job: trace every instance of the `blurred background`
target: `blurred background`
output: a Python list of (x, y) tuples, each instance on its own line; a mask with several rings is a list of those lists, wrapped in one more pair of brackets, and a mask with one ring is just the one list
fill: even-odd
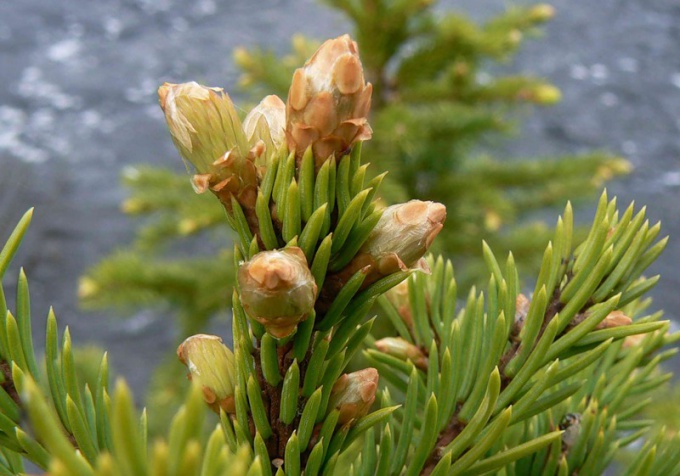
[[(162, 166), (183, 174), (184, 168), (172, 144), (155, 93), (161, 83), (196, 80), (207, 85), (225, 87), (239, 104), (255, 104), (250, 89), (264, 78), (238, 68), (231, 55), (235, 47), (259, 47), (279, 55), (289, 54), (294, 33), (321, 40), (354, 31), (354, 25), (342, 12), (313, 1), (217, 0), (125, 0), (85, 1), (12, 0), (0, 2), (0, 237), (3, 241), (26, 208), (36, 207), (33, 224), (16, 262), (24, 266), (31, 282), (35, 331), (39, 342), (44, 334), (41, 319), (53, 305), (61, 324), (69, 325), (76, 343), (92, 342), (108, 349), (111, 364), (139, 391), (145, 388), (154, 367), (173, 351), (182, 333), (173, 305), (155, 299), (150, 307), (136, 303), (124, 313), (106, 305), (84, 310), (77, 298), (79, 277), (112, 252), (133, 242), (140, 223), (152, 224), (154, 217), (131, 218), (120, 211), (131, 192), (120, 183), (124, 172), (133, 181), (141, 165)], [(469, 156), (529, 158), (593, 154), (599, 165), (587, 183), (570, 182), (568, 189), (554, 192), (577, 200), (576, 216), (583, 224), (592, 217), (597, 190), (606, 186), (624, 208), (631, 201), (647, 206), (652, 221), (662, 220), (664, 234), (672, 235), (667, 250), (647, 274), (662, 274), (662, 281), (652, 292), (655, 309), (665, 309), (667, 317), (680, 322), (680, 8), (676, 0), (571, 0), (556, 0), (554, 18), (537, 30), (510, 27), (522, 34), (506, 53), (479, 58), (472, 80), (483, 87), (498, 76), (523, 74), (545, 79), (532, 86), (555, 85), (563, 98), (555, 105), (554, 89), (538, 89), (548, 96), (519, 95), (491, 112), (505, 114), (510, 107), (514, 127), (505, 134), (478, 135), (466, 151)], [(490, 0), (442, 1), (431, 7), (435, 14), (454, 11), (476, 25), (491, 21), (513, 6), (531, 3)], [(217, 252), (231, 243), (225, 227), (212, 232), (212, 238), (168, 248), (165, 253)], [(551, 205), (549, 199), (530, 219), (542, 218), (552, 226), (565, 201)], [(229, 336), (228, 313), (218, 309), (210, 331)], [(474, 266), (474, 253), (481, 257), (481, 244), (473, 251), (460, 252), (461, 266), (454, 255), (454, 265), (462, 271)], [(504, 218), (488, 211), (481, 219), (491, 235), (497, 231)], [(629, 175), (619, 175), (626, 168), (617, 157), (626, 158), (633, 167)], [(549, 182), (536, 196), (544, 196), (560, 184)], [(262, 57), (240, 56), (240, 66)], [(485, 229), (476, 229), (470, 237), (485, 236)], [(15, 272), (8, 274), (8, 289), (12, 289)], [(185, 195), (192, 194), (186, 179)], [(677, 358), (670, 364), (680, 370)]]

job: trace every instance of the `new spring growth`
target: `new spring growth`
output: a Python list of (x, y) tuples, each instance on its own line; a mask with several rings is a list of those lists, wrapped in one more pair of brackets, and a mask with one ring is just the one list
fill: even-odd
[(257, 254), (249, 261), (240, 266), (238, 273), (238, 280), (242, 305), (249, 316), (263, 325), (270, 334), (277, 338), (287, 337), (295, 331), (298, 323), (306, 318), (309, 312), (313, 309), (317, 294), (317, 285), (308, 267), (303, 251), (295, 246), (275, 251), (264, 251)]
[(234, 388), (233, 383), (236, 377), (234, 354), (222, 342), (221, 338), (213, 335), (197, 334), (186, 339), (177, 349), (178, 359), (189, 369), (188, 378), (199, 385), (202, 389), (204, 400), (218, 414), (221, 409), (228, 413), (235, 413)]
[(209, 88), (193, 82), (179, 84), (166, 83), (158, 89), (159, 101), (164, 113), (174, 143), (183, 159), (198, 172), (191, 178), (195, 189), (199, 194), (209, 190), (215, 193), (227, 209), (231, 211), (231, 197), (233, 196), (246, 208), (254, 208), (257, 195), (257, 170), (254, 161), (263, 153), (265, 145), (256, 133), (247, 139), (231, 99), (221, 88)]
[(428, 359), (422, 351), (416, 346), (401, 338), (395, 337), (386, 337), (375, 342), (375, 347), (380, 351), (384, 353), (398, 358), (404, 360), (410, 360), (417, 367), (423, 370), (427, 370), (428, 366)]
[(287, 121), (286, 132), (289, 148), (294, 149), (299, 158), (311, 144), (317, 169), (332, 155), (339, 157), (347, 153), (355, 142), (371, 139), (372, 131), (367, 121), (367, 116), (370, 109), (372, 85), (365, 81), (356, 43), (347, 34), (335, 39), (326, 41), (306, 63), (303, 68), (297, 69), (294, 74), (287, 101)]
[(359, 418), (367, 414), (374, 401), (378, 385), (379, 376), (378, 371), (374, 368), (368, 368), (347, 374), (343, 374), (335, 383), (332, 389), (329, 404), (329, 408), (335, 408), (339, 410), (339, 415), (338, 424), (343, 425), (350, 423)]
[(377, 272), (384, 276), (400, 270), (406, 270), (414, 267), (430, 247), (433, 241), (442, 229), (446, 216), (446, 207), (439, 203), (428, 201), (412, 200), (406, 203), (391, 206), (385, 209), (381, 218), (362, 247), (361, 251), (372, 258)]

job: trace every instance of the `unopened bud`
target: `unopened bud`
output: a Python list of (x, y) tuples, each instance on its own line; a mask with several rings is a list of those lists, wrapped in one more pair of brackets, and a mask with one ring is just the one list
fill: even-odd
[(624, 314), (622, 311), (617, 310), (608, 314), (594, 329), (605, 329), (618, 327), (632, 324), (632, 319)]
[(218, 336), (203, 334), (197, 334), (186, 339), (177, 349), (178, 359), (189, 369), (188, 378), (199, 385), (202, 389), (204, 400), (216, 413), (221, 409), (228, 413), (235, 413), (234, 384), (236, 373), (233, 353), (222, 343), (222, 339)]
[(446, 218), (446, 207), (439, 203), (428, 201), (412, 200), (406, 203), (391, 206), (384, 210), (381, 218), (362, 247), (362, 251), (374, 259), (381, 274), (386, 275), (396, 271), (410, 269), (425, 254), (440, 231)]
[(355, 142), (370, 139), (372, 131), (367, 121), (371, 98), (372, 86), (365, 81), (356, 43), (347, 34), (324, 42), (312, 57), (294, 74), (287, 102), (287, 121), (286, 134), (289, 146), (300, 158), (308, 146), (312, 146), (317, 168), (332, 155), (338, 157), (347, 153)]
[(378, 340), (375, 343), (376, 348), (382, 352), (395, 357), (405, 360), (411, 360), (416, 367), (425, 370), (428, 368), (428, 359), (420, 349), (414, 345), (401, 338), (393, 338), (389, 337)]
[(281, 250), (260, 252), (239, 268), (238, 274), (241, 302), (248, 315), (263, 325), (272, 336), (279, 338), (287, 337), (294, 332), (299, 322), (305, 319), (314, 306), (317, 293), (317, 287), (302, 250), (296, 247), (289, 247)]
[(209, 88), (193, 82), (179, 84), (164, 83), (158, 90), (160, 104), (164, 112), (173, 141), (183, 159), (195, 169), (197, 173), (193, 180), (194, 187), (199, 193), (211, 189), (230, 212), (231, 198), (233, 196), (248, 209), (254, 207), (257, 194), (257, 172), (251, 150), (254, 144), (249, 144), (231, 99), (221, 88)]
[(285, 128), (286, 124), (285, 111), (286, 107), (284, 102), (277, 95), (268, 95), (255, 108), (251, 110), (245, 118), (243, 124), (243, 128), (248, 139), (252, 144), (258, 140), (271, 141), (276, 149), (282, 144), (285, 138)]
[(333, 408), (338, 409), (340, 413), (338, 423), (342, 425), (349, 423), (367, 414), (371, 407), (375, 399), (379, 377), (378, 371), (374, 368), (368, 368), (347, 374), (343, 374), (335, 383), (332, 389), (329, 402), (329, 408)]

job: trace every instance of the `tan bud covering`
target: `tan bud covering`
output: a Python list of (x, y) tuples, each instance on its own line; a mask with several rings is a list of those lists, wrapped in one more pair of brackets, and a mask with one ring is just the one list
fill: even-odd
[(287, 337), (294, 332), (299, 322), (305, 319), (314, 306), (317, 293), (316, 283), (307, 265), (305, 256), (301, 249), (296, 247), (289, 247), (281, 250), (260, 252), (239, 268), (238, 277), (242, 305), (250, 317), (261, 323), (272, 336), (279, 338)]
[(428, 367), (428, 359), (422, 351), (421, 349), (401, 338), (395, 337), (386, 337), (375, 342), (376, 348), (382, 352), (395, 357), (405, 360), (410, 360), (419, 368), (426, 370)]
[(288, 95), (286, 135), (289, 147), (300, 157), (308, 147), (312, 146), (317, 168), (332, 155), (338, 157), (347, 153), (355, 142), (370, 139), (372, 131), (366, 119), (370, 108), (372, 85), (365, 81), (356, 43), (350, 39), (349, 34), (326, 41), (306, 63), (304, 67), (296, 70)]
[(378, 371), (374, 368), (369, 368), (343, 375), (334, 383), (329, 402), (329, 408), (334, 408), (338, 409), (340, 413), (338, 423), (341, 425), (347, 424), (367, 414), (375, 400), (379, 377)]
[(234, 393), (235, 369), (234, 354), (222, 342), (221, 338), (217, 336), (204, 334), (197, 334), (186, 339), (177, 349), (178, 358), (189, 369), (188, 378), (199, 385), (202, 389), (204, 400), (218, 414), (221, 409), (228, 413), (235, 413)]

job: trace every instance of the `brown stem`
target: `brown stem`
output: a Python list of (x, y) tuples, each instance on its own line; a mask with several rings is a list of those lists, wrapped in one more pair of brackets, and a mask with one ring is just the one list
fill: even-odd
[[(283, 381), (276, 386), (270, 385), (264, 377), (261, 366), (260, 351), (260, 342), (258, 341), (253, 353), (258, 381), (261, 389), (262, 399), (272, 427), (273, 435), (265, 441), (271, 462), (277, 459), (284, 459), (286, 445), (293, 432), (299, 425), (300, 415), (296, 416), (291, 424), (286, 424), (280, 420), (281, 397)], [(280, 374), (284, 375), (294, 359), (292, 354), (293, 342), (292, 341), (277, 349), (279, 369)], [(300, 370), (300, 380), (303, 381), (309, 358), (311, 354), (308, 352), (304, 359), (298, 363)], [(308, 455), (307, 449), (303, 449), (301, 456), (303, 462)], [(300, 396), (298, 402), (298, 408), (304, 405), (304, 397)]]

